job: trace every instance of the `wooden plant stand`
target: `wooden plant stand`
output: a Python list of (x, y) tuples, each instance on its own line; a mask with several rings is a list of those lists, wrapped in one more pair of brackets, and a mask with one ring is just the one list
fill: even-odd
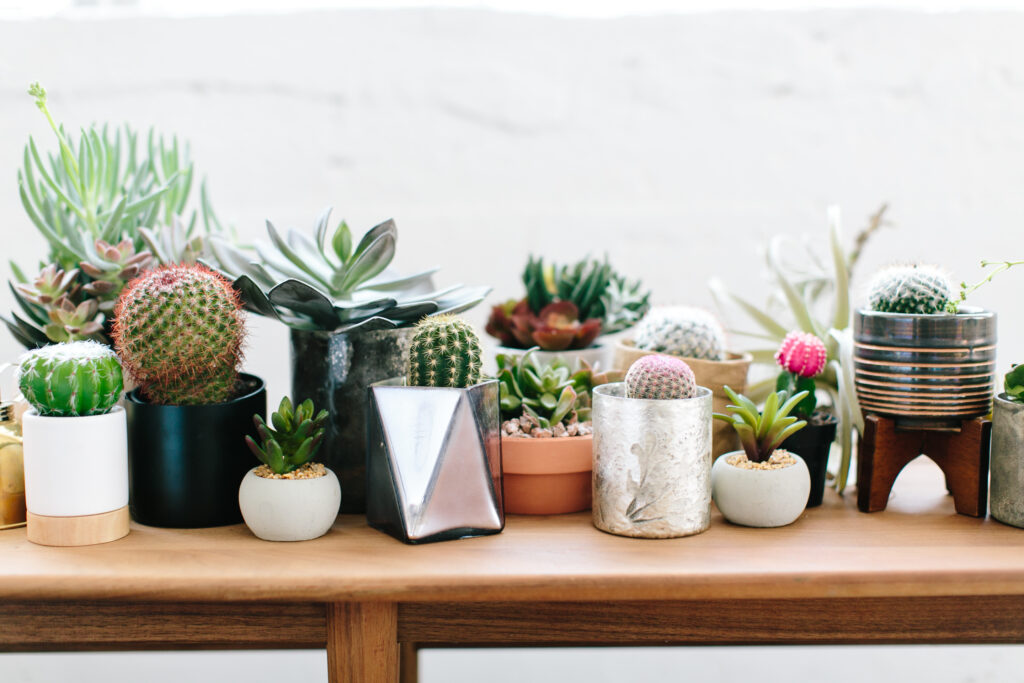
[(865, 430), (858, 455), (858, 507), (861, 512), (877, 512), (885, 509), (895, 480), (906, 465), (920, 455), (926, 455), (936, 463), (944, 473), (948, 490), (953, 496), (956, 513), (976, 517), (985, 517), (987, 513), (989, 458), (991, 422), (983, 417), (964, 421), (958, 430), (912, 429), (898, 429), (893, 419), (867, 413), (865, 417)]

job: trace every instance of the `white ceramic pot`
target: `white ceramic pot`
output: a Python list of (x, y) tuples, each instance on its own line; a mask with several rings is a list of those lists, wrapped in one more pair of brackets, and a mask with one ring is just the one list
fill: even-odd
[(23, 439), (26, 506), (31, 514), (49, 517), (78, 517), (110, 512), (127, 506), (129, 497), (126, 417), (123, 407), (115, 406), (110, 412), (102, 415), (67, 417), (40, 416), (34, 408), (23, 415)]
[(239, 489), (239, 505), (246, 525), (259, 538), (270, 541), (297, 541), (310, 540), (324, 535), (332, 526), (338, 514), (341, 500), (341, 489), (336, 475), (328, 468), (325, 476), (312, 479), (274, 479), (256, 476), (254, 467), (244, 477)]
[(776, 527), (788, 525), (797, 520), (805, 508), (810, 490), (810, 474), (803, 459), (792, 453), (796, 463), (781, 469), (766, 470), (746, 469), (729, 464), (728, 459), (737, 451), (718, 458), (713, 465), (711, 475), (713, 500), (724, 517), (732, 523), (752, 527)]
[[(599, 342), (594, 345), (585, 349), (557, 351), (536, 350), (531, 357), (541, 364), (549, 364), (557, 360), (563, 361), (574, 371), (580, 368), (581, 361), (585, 361), (592, 366), (599, 365), (601, 369), (609, 369), (611, 360), (610, 348), (603, 343)], [(525, 349), (519, 349), (499, 346), (495, 348), (495, 355), (500, 354), (519, 356), (525, 353)], [(496, 368), (496, 363), (492, 358), (492, 366)]]

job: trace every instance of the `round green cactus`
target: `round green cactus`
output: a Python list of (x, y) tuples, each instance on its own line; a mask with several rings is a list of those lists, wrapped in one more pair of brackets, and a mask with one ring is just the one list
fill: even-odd
[(26, 399), (41, 415), (66, 417), (105, 414), (119, 401), (123, 388), (122, 369), (114, 352), (104, 345), (93, 341), (77, 341), (46, 346), (26, 353), (21, 359), (18, 372), (19, 388)]
[(944, 312), (952, 295), (952, 286), (947, 276), (938, 267), (926, 265), (890, 266), (876, 273), (869, 284), (868, 303), (871, 310), (881, 312), (918, 314), (934, 314)]
[(226, 279), (201, 265), (169, 265), (149, 271), (129, 284), (117, 302), (113, 332), (115, 345), (127, 371), (138, 383), (144, 395), (155, 403), (173, 405), (202, 405), (223, 402), (231, 398), (236, 388), (245, 332), (239, 297)]
[(480, 341), (470, 324), (452, 315), (444, 314), (423, 319), (417, 326), (410, 344), (410, 352), (407, 371), (407, 381), (410, 386), (444, 387), (465, 388), (478, 383), (481, 377), (482, 357)]
[(698, 393), (694, 373), (686, 363), (679, 359), (671, 356), (656, 354), (643, 357), (635, 362), (630, 368), (625, 377), (626, 395), (631, 398), (665, 400), (693, 398)]
[(712, 314), (702, 309), (689, 307), (672, 307), (656, 308), (646, 315), (637, 326), (634, 337), (634, 344), (638, 349), (654, 351), (679, 357), (719, 361), (725, 357), (725, 333), (720, 323)]

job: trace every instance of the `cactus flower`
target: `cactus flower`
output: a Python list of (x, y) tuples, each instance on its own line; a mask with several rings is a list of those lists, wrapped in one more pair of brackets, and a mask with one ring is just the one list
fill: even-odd
[(787, 371), (804, 378), (811, 378), (822, 372), (826, 363), (827, 353), (824, 343), (815, 335), (799, 331), (793, 331), (787, 334), (775, 356), (776, 363)]

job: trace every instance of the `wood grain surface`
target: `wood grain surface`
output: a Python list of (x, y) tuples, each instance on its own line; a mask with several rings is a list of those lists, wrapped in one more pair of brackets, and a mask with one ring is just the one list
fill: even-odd
[(330, 683), (398, 683), (400, 660), (399, 646), (397, 638), (397, 607), (394, 603), (378, 602), (359, 603), (336, 603), (327, 606), (327, 647), (329, 679)]
[(133, 525), (130, 536), (105, 545), (74, 548), (49, 548), (28, 543), (24, 529), (0, 531), (0, 600), (252, 601), (317, 602), (384, 600), (395, 602), (685, 600), (749, 598), (841, 598), (903, 596), (1024, 595), (1024, 531), (989, 520), (956, 515), (939, 468), (925, 460), (912, 463), (897, 479), (887, 511), (870, 514), (857, 512), (855, 491), (841, 500), (830, 490), (822, 507), (807, 511), (794, 525), (776, 529), (749, 529), (727, 524), (716, 511), (710, 530), (698, 536), (669, 540), (627, 539), (594, 530), (588, 513), (551, 517), (509, 517), (505, 532), (494, 536), (410, 547), (369, 528), (361, 517), (343, 516), (324, 538), (302, 543), (272, 543), (258, 540), (243, 526), (193, 530), (161, 529)]

